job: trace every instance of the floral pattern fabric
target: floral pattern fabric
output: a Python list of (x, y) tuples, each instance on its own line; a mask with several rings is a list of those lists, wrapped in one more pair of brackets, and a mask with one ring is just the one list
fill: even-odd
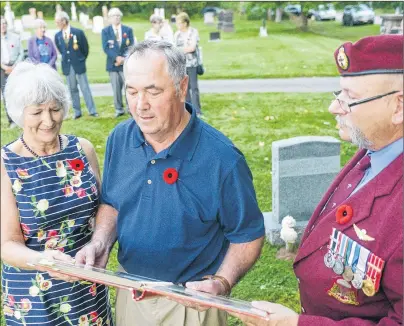
[[(48, 249), (56, 249), (73, 257), (90, 240), (94, 225), (94, 220), (99, 199), (95, 176), (77, 138), (68, 134), (68, 144), (65, 149), (55, 154), (38, 158), (20, 156), (9, 150), (7, 145), (2, 148), (1, 153), (12, 186), (20, 216), (20, 223), (26, 246), (32, 250), (41, 251)], [(104, 285), (84, 281), (71, 283), (53, 279), (46, 273), (21, 269), (2, 263), (2, 299), (3, 311), (7, 325), (72, 325), (88, 326), (113, 325), (108, 290)]]

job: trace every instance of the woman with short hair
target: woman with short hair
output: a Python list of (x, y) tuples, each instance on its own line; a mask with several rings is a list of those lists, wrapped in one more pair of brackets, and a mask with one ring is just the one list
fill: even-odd
[(90, 241), (99, 199), (100, 175), (97, 159), (93, 145), (87, 140), (60, 133), (63, 120), (67, 115), (70, 104), (69, 93), (59, 73), (46, 64), (34, 64), (30, 62), (23, 62), (18, 64), (10, 75), (5, 90), (5, 95), (11, 119), (23, 130), (21, 136), (1, 148), (1, 242), (3, 311), (7, 325), (87, 325), (91, 320), (91, 325), (112, 325), (108, 291), (105, 286), (89, 282), (80, 282), (60, 274), (50, 273), (59, 279), (52, 278), (49, 274), (35, 270), (28, 263), (42, 259), (54, 259), (72, 262), (77, 251)]
[(174, 44), (181, 49), (186, 55), (186, 67), (189, 80), (186, 101), (192, 104), (198, 115), (202, 115), (201, 109), (199, 91), (197, 70), (198, 62), (197, 49), (199, 41), (199, 35), (198, 30), (190, 26), (190, 19), (187, 13), (183, 12), (176, 16), (176, 25), (178, 30), (174, 35)]
[(41, 19), (35, 19), (35, 36), (31, 37), (28, 41), (28, 57), (32, 62), (37, 63), (44, 63), (49, 64), (52, 68), (56, 69), (57, 52), (55, 46), (53, 42), (49, 37), (45, 36), (46, 28), (47, 25), (45, 21)]

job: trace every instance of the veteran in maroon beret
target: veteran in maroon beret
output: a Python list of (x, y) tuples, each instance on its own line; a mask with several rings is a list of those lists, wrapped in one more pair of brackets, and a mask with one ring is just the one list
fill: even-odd
[(341, 90), (333, 93), (335, 97), (328, 110), (336, 117), (340, 138), (357, 146), (359, 150), (338, 175), (315, 210), (305, 230), (294, 264), (294, 269), (300, 289), (301, 309), (300, 315), (281, 305), (268, 302), (253, 302), (254, 306), (268, 311), (270, 320), (266, 321), (238, 316), (248, 325), (389, 325), (401, 325), (403, 320), (403, 106), (403, 35), (382, 35), (363, 38), (355, 43), (346, 42), (334, 52), (335, 61), (341, 76), (340, 81)]

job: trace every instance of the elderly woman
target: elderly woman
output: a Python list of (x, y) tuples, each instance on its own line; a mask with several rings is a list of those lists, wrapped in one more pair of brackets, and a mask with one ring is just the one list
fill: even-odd
[(49, 64), (52, 68), (56, 69), (57, 52), (55, 46), (53, 42), (49, 37), (45, 36), (46, 28), (46, 22), (41, 19), (35, 19), (35, 36), (31, 37), (28, 41), (28, 57), (32, 62), (37, 63), (45, 63)]
[(197, 30), (190, 26), (190, 20), (187, 13), (183, 12), (177, 15), (176, 20), (177, 31), (174, 35), (174, 44), (181, 49), (186, 55), (186, 67), (189, 80), (186, 101), (192, 103), (193, 109), (194, 107), (198, 115), (202, 115), (201, 109), (199, 93), (197, 69), (198, 64), (197, 49), (199, 41), (199, 34)]
[(58, 72), (46, 64), (34, 64), (27, 61), (18, 64), (9, 77), (5, 90), (5, 94), (11, 118), (23, 131), (21, 136), (1, 149), (1, 242), (3, 311), (7, 325), (90, 325), (111, 325), (111, 315), (107, 287), (93, 283), (75, 282), (67, 277), (63, 280), (52, 278), (49, 274), (34, 270), (28, 263), (42, 258), (72, 261), (77, 251), (90, 240), (99, 196), (99, 168), (94, 148), (88, 140), (78, 138), (72, 135), (61, 135), (60, 130), (70, 104), (68, 92)]
[(152, 24), (152, 28), (145, 33), (145, 40), (163, 40), (168, 42), (173, 43), (173, 33), (171, 27), (160, 16), (153, 14), (150, 18), (150, 23)]

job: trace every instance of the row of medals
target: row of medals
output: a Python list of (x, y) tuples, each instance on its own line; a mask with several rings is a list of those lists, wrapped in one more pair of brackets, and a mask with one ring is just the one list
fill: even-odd
[(373, 296), (375, 293), (375, 289), (374, 285), (371, 280), (364, 280), (365, 273), (356, 269), (355, 274), (353, 271), (351, 266), (345, 266), (343, 261), (343, 257), (337, 256), (330, 250), (325, 254), (324, 259), (325, 266), (329, 268), (332, 268), (335, 273), (339, 275), (342, 275), (343, 279), (347, 282), (351, 282), (352, 286), (356, 289), (362, 289), (366, 296)]

